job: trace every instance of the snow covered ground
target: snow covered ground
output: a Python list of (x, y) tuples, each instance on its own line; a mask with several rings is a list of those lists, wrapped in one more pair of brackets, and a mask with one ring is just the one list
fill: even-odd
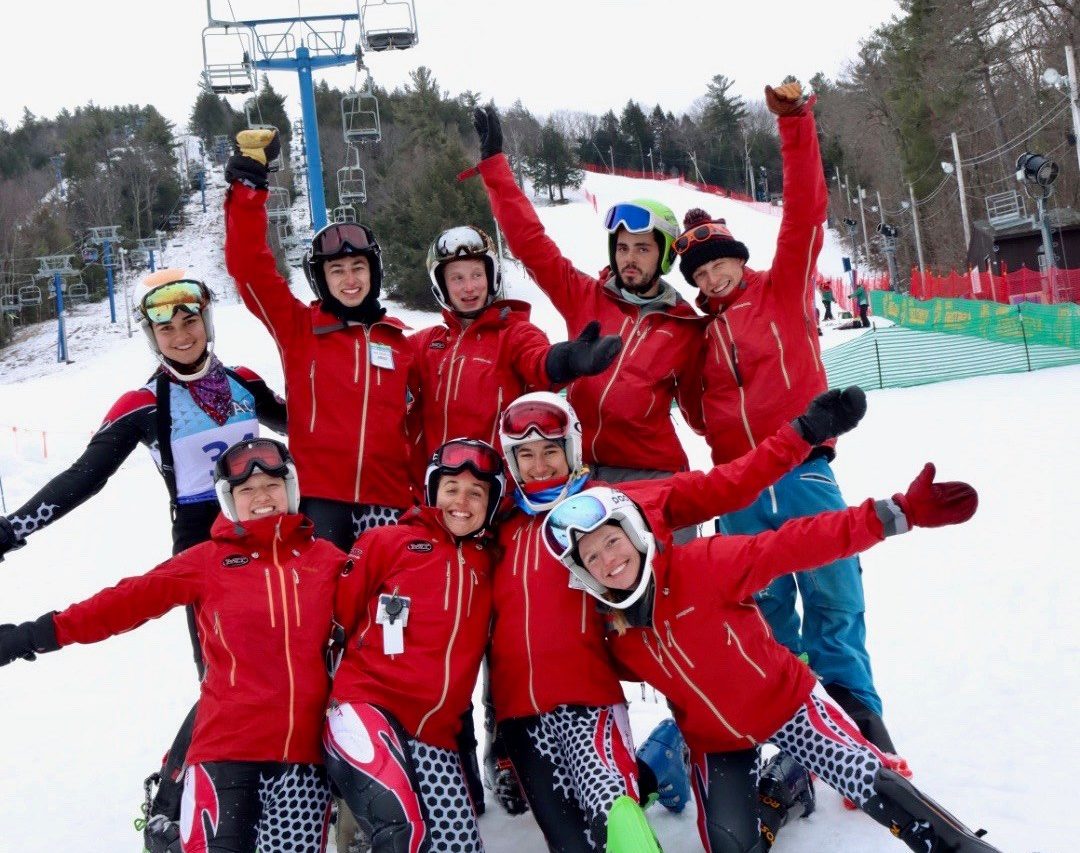
[[(942, 478), (970, 479), (981, 491), (981, 508), (972, 522), (959, 528), (915, 532), (877, 547), (864, 560), (871, 654), (890, 729), (922, 786), (1008, 853), (1072, 851), (1069, 803), (1078, 755), (1074, 724), (1078, 700), (1076, 558), (1074, 483), (1080, 482), (1080, 455), (1076, 450), (1080, 366), (870, 393), (867, 419), (842, 445), (836, 468), (850, 502), (902, 490), (927, 459), (936, 461)], [(0, 851), (136, 851), (140, 842), (130, 822), (138, 815), (142, 778), (154, 768), (197, 693), (183, 616), (178, 611), (101, 645), (75, 647), (0, 671)], [(81, 306), (69, 326), (73, 365), (56, 365), (54, 325), (29, 329), (20, 344), (0, 354), (0, 474), (9, 513), (75, 457), (115, 398), (147, 377), (154, 366), (140, 332), (107, 325), (107, 305)], [(144, 572), (169, 554), (165, 491), (147, 453), (139, 448), (93, 501), (39, 534), (0, 565), (0, 621), (22, 621), (81, 599), (125, 575)], [(190, 268), (217, 289), (218, 351), (227, 364), (246, 363), (281, 390), (281, 369), (268, 335), (236, 302), (222, 263), (221, 184), (208, 192), (209, 212), (188, 206), (189, 228), (166, 248), (165, 264)], [(680, 214), (693, 205), (725, 217), (758, 266), (768, 265), (780, 220), (727, 200), (662, 183), (589, 175), (585, 187), (599, 199), (600, 215), (611, 201), (647, 195), (667, 202)], [(817, 813), (782, 832), (776, 853), (900, 851), (903, 847), (864, 815), (843, 810), (838, 797), (819, 784)], [(578, 195), (572, 204), (540, 210), (550, 233), (581, 268), (594, 272), (606, 264), (606, 241), (596, 213)], [(508, 818), (491, 804), (480, 826), (491, 853), (539, 853), (546, 848), (529, 815)], [(677, 817), (654, 807), (650, 816), (667, 851), (699, 850), (693, 806)], [(512, 264), (507, 272), (509, 294), (534, 303), (534, 319), (554, 338), (565, 338), (564, 325), (532, 283)], [(635, 686), (628, 689), (635, 735), (641, 739), (666, 712), (661, 699)], [(836, 274), (841, 250), (831, 236), (822, 255), (821, 271)], [(680, 426), (693, 461), (703, 468), (709, 459), (703, 443)], [(417, 328), (435, 321), (434, 315), (400, 311)], [(298, 272), (295, 291), (308, 294)]]

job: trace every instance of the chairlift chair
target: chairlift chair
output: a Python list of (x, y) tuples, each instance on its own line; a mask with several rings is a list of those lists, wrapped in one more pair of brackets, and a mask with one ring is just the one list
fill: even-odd
[(371, 52), (410, 48), (418, 43), (415, 9), (413, 0), (365, 0), (360, 10), (361, 42), (364, 50)]
[(68, 301), (69, 305), (74, 305), (79, 303), (88, 301), (89, 297), (89, 287), (81, 280), (74, 283), (67, 288), (65, 296)]
[(334, 208), (331, 213), (331, 222), (336, 223), (358, 222), (358, 218), (355, 210), (353, 206), (345, 203), (344, 205)]
[(381, 139), (381, 128), (378, 99), (371, 91), (345, 94), (341, 102), (343, 136), (347, 145), (354, 145), (366, 142), (378, 143)]
[(359, 149), (349, 146), (346, 150), (346, 165), (337, 170), (337, 185), (339, 201), (343, 204), (366, 203), (367, 198), (365, 173), (359, 162)]
[(19, 303), (21, 307), (31, 306), (40, 306), (43, 300), (41, 290), (37, 285), (26, 285), (19, 288), (18, 297)]
[(289, 220), (291, 203), (288, 189), (280, 186), (270, 186), (266, 204), (268, 219), (273, 222), (280, 222)]
[[(251, 59), (254, 46), (251, 31), (242, 26), (219, 24), (205, 27), (202, 34), (204, 68), (202, 77), (210, 91), (216, 94), (243, 94), (255, 91), (257, 87), (257, 77)], [(235, 57), (239, 50), (241, 62), (224, 62), (220, 60), (226, 57)]]
[(0, 313), (10, 313), (17, 314), (20, 309), (20, 301), (18, 296), (13, 293), (5, 293), (0, 296)]

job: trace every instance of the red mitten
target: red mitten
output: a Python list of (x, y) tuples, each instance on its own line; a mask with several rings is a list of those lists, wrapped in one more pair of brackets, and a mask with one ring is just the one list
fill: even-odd
[(978, 505), (978, 494), (972, 486), (963, 482), (934, 482), (936, 467), (931, 463), (927, 463), (905, 493), (893, 495), (893, 500), (900, 508), (911, 526), (938, 527), (962, 523), (973, 517)]

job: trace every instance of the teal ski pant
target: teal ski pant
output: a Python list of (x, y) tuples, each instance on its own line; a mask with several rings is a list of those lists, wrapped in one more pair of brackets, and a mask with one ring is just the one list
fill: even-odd
[[(868, 708), (878, 715), (882, 714), (882, 702), (874, 686), (869, 657), (866, 648), (865, 610), (860, 563), (857, 557), (850, 557), (813, 569), (779, 577), (755, 597), (777, 640), (797, 655), (806, 654), (810, 666), (824, 685), (837, 684), (846, 687)], [(717, 521), (717, 531), (726, 534), (753, 534), (777, 529), (787, 520), (847, 508), (827, 459), (816, 458), (803, 463), (763, 492), (750, 507), (720, 517)], [(802, 620), (796, 609), (796, 594), (802, 596)]]

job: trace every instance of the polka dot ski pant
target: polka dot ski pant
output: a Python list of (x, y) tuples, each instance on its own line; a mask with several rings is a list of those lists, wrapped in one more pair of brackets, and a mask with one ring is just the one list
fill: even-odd
[(189, 767), (185, 773), (180, 819), (182, 853), (250, 853), (256, 849), (261, 853), (322, 853), (326, 850), (331, 795), (324, 769), (315, 765), (266, 762), (209, 762)]
[(475, 810), (457, 751), (439, 748), (409, 737), (394, 717), (386, 711), (366, 703), (344, 703), (329, 709), (323, 740), (328, 772), (349, 808), (370, 836), (373, 853), (396, 851), (437, 851), (441, 853), (483, 853)]
[(620, 704), (609, 706), (562, 705), (547, 713), (530, 717), (509, 719), (499, 723), (499, 730), (526, 797), (550, 849), (565, 853), (603, 851), (606, 844), (607, 815), (615, 800), (623, 794), (638, 798), (637, 769), (626, 706)]
[[(792, 717), (769, 740), (828, 785), (861, 807), (874, 795), (874, 779), (883, 762), (880, 752), (865, 740), (856, 727), (838, 708), (812, 694)], [(698, 829), (705, 849), (709, 852), (754, 850), (759, 837), (757, 784), (760, 760), (757, 749), (720, 753), (704, 753), (691, 749), (691, 777), (698, 806)]]

